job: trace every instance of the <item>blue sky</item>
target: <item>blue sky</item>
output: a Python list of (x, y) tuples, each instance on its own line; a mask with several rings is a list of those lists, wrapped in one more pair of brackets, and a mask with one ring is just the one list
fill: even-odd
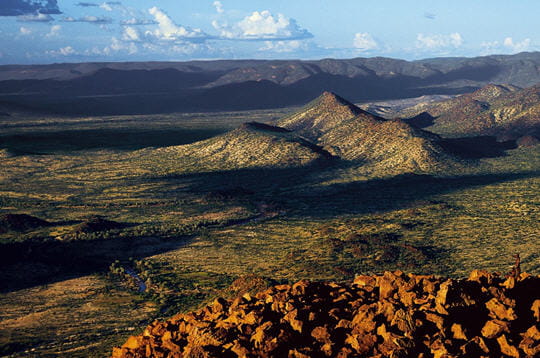
[(540, 0), (456, 0), (452, 1), (372, 0), (176, 0), (71, 1), (63, 0), (0, 0), (0, 64), (98, 61), (181, 60), (203, 59), (278, 58), (298, 58), (305, 59), (366, 57), (381, 56), (408, 59), (416, 59), (446, 56), (475, 56), (491, 54), (507, 54), (540, 50), (540, 27), (537, 19), (540, 12)]

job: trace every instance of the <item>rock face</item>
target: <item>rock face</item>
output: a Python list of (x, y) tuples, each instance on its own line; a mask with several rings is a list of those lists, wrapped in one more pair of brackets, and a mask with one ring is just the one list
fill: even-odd
[(112, 357), (366, 357), (538, 357), (540, 353), (540, 278), (523, 274), (505, 279), (497, 275), (474, 270), (468, 279), (445, 279), (432, 276), (409, 275), (396, 271), (377, 276), (359, 276), (351, 283), (315, 282), (301, 281), (291, 285), (278, 285), (253, 295), (246, 294), (233, 300), (216, 299), (213, 304), (196, 312), (178, 315), (165, 322), (154, 322), (144, 330), (143, 335), (130, 337), (124, 345), (113, 350)]

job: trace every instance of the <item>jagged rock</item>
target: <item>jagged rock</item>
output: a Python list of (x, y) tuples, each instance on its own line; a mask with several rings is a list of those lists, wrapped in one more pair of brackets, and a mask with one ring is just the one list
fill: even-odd
[(301, 281), (293, 285), (278, 285), (254, 294), (248, 294), (228, 300), (216, 299), (211, 305), (196, 312), (178, 315), (165, 322), (153, 322), (140, 336), (130, 337), (124, 345), (113, 350), (112, 356), (116, 358), (149, 357), (351, 357), (488, 357), (504, 355), (510, 357), (535, 357), (540, 355), (540, 334), (538, 323), (540, 304), (540, 277), (523, 274), (516, 276), (512, 282), (497, 275), (474, 271), (467, 280), (444, 279), (431, 276), (404, 275), (400, 270), (377, 276), (358, 276), (352, 284)]
[(496, 298), (493, 298), (485, 304), (490, 313), (493, 317), (498, 319), (511, 321), (516, 319), (517, 317), (515, 313), (513, 308), (507, 307)]
[(540, 299), (534, 301), (531, 307), (531, 311), (532, 311), (535, 318), (536, 318), (537, 322), (540, 322)]
[(510, 344), (509, 343), (505, 335), (503, 334), (497, 338), (497, 342), (498, 342), (502, 353), (508, 356), (512, 357), (519, 358), (520, 356), (518, 349)]
[(481, 331), (482, 336), (488, 338), (495, 338), (499, 336), (500, 334), (505, 332), (508, 333), (509, 331), (509, 326), (508, 322), (503, 321), (499, 320), (489, 320), (491, 321), (487, 321)]

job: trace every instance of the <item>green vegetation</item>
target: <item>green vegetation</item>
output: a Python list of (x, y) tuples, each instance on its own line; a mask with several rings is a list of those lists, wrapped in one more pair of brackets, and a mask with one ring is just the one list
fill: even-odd
[[(398, 268), (405, 271), (460, 276), (475, 268), (506, 272), (514, 254), (520, 252), (524, 271), (540, 274), (538, 242), (540, 211), (540, 146), (507, 150), (504, 155), (478, 159), (443, 171), (397, 175), (380, 167), (342, 161), (319, 161), (307, 166), (240, 166), (247, 157), (227, 158), (232, 164), (224, 168), (210, 154), (194, 160), (186, 155), (185, 146), (140, 149), (149, 143), (136, 144), (134, 138), (143, 138), (150, 128), (166, 127), (166, 144), (183, 144), (200, 137), (188, 137), (198, 131), (223, 131), (243, 121), (269, 122), (287, 111), (222, 114), (167, 116), (157, 118), (58, 118), (56, 127), (34, 118), (2, 120), (0, 146), (19, 154), (1, 157), (0, 186), (0, 214), (26, 214), (47, 221), (48, 225), (0, 233), (1, 270), (0, 287), (0, 354), (25, 355), (26, 349), (37, 355), (102, 356), (154, 319), (193, 309), (224, 292), (235, 279), (252, 273), (282, 282), (309, 279), (349, 280), (357, 274)], [(122, 143), (122, 138), (98, 150), (73, 136), (69, 141), (82, 144), (77, 148), (62, 147), (58, 150), (25, 140), (39, 134), (50, 144), (69, 125), (73, 134), (86, 136), (85, 127), (102, 128), (103, 137), (126, 130), (137, 134)], [(291, 144), (306, 149), (302, 142), (258, 128), (248, 139), (282, 141), (287, 149)], [(45, 155), (19, 155), (23, 152), (49, 153)], [(95, 216), (106, 220), (95, 226)], [(215, 144), (222, 136), (206, 141)]]

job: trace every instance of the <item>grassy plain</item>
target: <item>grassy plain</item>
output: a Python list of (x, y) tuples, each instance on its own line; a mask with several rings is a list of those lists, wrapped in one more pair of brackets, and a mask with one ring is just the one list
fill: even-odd
[[(0, 284), (0, 355), (101, 356), (154, 319), (196, 307), (226, 289), (235, 278), (252, 273), (280, 281), (292, 281), (304, 278), (346, 280), (361, 272), (379, 272), (390, 269), (455, 276), (467, 274), (473, 268), (505, 272), (512, 263), (512, 254), (521, 253), (524, 271), (540, 274), (540, 224), (540, 146), (510, 150), (503, 156), (479, 159), (455, 172), (391, 177), (374, 173), (370, 168), (345, 163), (305, 168), (210, 171), (204, 163), (196, 164), (167, 150), (157, 151), (151, 147), (185, 144), (224, 132), (246, 121), (269, 122), (291, 111), (287, 110), (183, 115), (78, 118), (46, 118), (20, 115), (1, 119), (0, 149), (4, 148), (0, 164), (0, 213), (25, 213), (50, 221), (51, 225), (26, 232), (0, 234), (2, 258)], [(81, 233), (80, 223), (95, 215), (124, 224), (122, 229)]]

